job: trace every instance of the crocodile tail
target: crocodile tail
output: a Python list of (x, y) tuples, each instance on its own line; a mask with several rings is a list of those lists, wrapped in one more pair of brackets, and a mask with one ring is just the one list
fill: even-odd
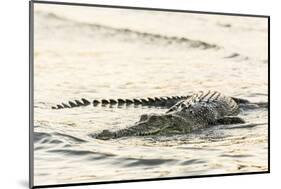
[(88, 100), (84, 98), (83, 98), (80, 100), (69, 101), (68, 103), (63, 103), (55, 105), (57, 106), (52, 106), (52, 109), (56, 109), (71, 108), (85, 106), (87, 106), (91, 104), (92, 103)]
[(250, 101), (245, 99), (232, 97), (232, 98), (239, 106), (241, 108), (245, 110), (248, 109), (255, 109), (264, 108), (268, 108), (269, 104), (268, 102), (250, 102)]
[(251, 102), (245, 99), (240, 98), (230, 97), (238, 104), (246, 104)]
[(177, 103), (178, 101), (183, 100), (188, 98), (190, 96), (172, 96), (170, 97), (154, 97), (142, 98), (124, 99), (112, 99), (106, 100), (108, 99), (103, 99), (100, 101), (95, 100), (94, 106), (98, 105), (100, 104), (104, 106), (107, 105), (126, 106), (133, 105), (138, 106), (136, 105), (142, 106), (161, 107), (170, 107)]
[(112, 105), (121, 106), (126, 106), (133, 105), (138, 106), (136, 105), (143, 106), (156, 107), (160, 107), (169, 108), (181, 100), (183, 100), (188, 98), (191, 96), (168, 96), (166, 97), (150, 97), (146, 98), (120, 99), (110, 99), (94, 100), (90, 102), (90, 101), (83, 98), (80, 100), (69, 101), (68, 103), (63, 103), (55, 105), (57, 106), (52, 106), (52, 109), (57, 109), (72, 108), (86, 106), (90, 105), (97, 106), (101, 105), (104, 106), (114, 106)]

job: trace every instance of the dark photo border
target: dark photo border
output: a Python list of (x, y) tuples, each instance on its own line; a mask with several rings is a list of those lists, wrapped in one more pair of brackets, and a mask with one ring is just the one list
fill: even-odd
[[(72, 186), (93, 185), (102, 184), (121, 183), (136, 182), (151, 181), (155, 181), (177, 179), (201, 178), (210, 177), (233, 176), (238, 175), (242, 175), (263, 174), (270, 173), (270, 16), (266, 15), (259, 15), (247, 14), (233, 13), (213, 12), (182, 10), (167, 9), (140, 7), (130, 7), (124, 6), (106, 5), (94, 4), (76, 3), (64, 2), (44, 1), (31, 0), (29, 3), (29, 188), (38, 188), (61, 187)], [(55, 5), (76, 6), (100, 7), (105, 8), (112, 8), (125, 9), (158, 11), (171, 12), (193, 13), (200, 14), (206, 14), (219, 15), (230, 16), (251, 17), (255, 17), (266, 18), (268, 22), (268, 171), (252, 172), (234, 173), (205, 175), (189, 176), (158, 178), (143, 179), (125, 180), (95, 182), (63, 184), (44, 185), (40, 185), (34, 186), (34, 146), (33, 142), (34, 124), (34, 65), (34, 4), (51, 4)]]

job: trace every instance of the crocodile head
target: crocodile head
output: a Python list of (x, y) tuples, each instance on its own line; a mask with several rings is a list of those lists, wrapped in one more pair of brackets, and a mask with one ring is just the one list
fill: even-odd
[(95, 136), (96, 139), (106, 140), (128, 136), (135, 136), (158, 135), (170, 135), (175, 134), (190, 133), (192, 124), (196, 124), (195, 123), (180, 116), (171, 114), (143, 114), (140, 119), (134, 126), (124, 129), (119, 130), (115, 132), (112, 132), (108, 130), (104, 130), (100, 133)]
[(142, 115), (139, 122), (137, 122), (137, 126), (141, 128), (143, 128), (136, 134), (140, 136), (149, 135), (169, 135), (176, 134), (189, 133), (191, 130), (191, 125), (194, 124), (193, 122), (180, 116), (173, 114), (145, 114), (143, 115)]

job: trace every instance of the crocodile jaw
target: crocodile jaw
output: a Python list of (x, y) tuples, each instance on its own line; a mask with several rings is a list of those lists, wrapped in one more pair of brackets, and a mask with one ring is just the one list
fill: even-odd
[(116, 138), (116, 133), (112, 132), (111, 132), (108, 130), (103, 130), (103, 131), (95, 136), (96, 139), (104, 140), (108, 140), (111, 139)]
[(179, 134), (190, 133), (193, 129), (191, 128), (196, 128), (195, 124), (196, 125), (198, 125), (198, 122), (191, 117), (183, 117), (179, 115), (173, 114), (145, 114), (143, 115), (142, 115), (139, 122), (135, 123), (135, 125), (131, 127), (112, 132), (108, 130), (104, 130), (100, 133), (95, 136), (96, 139), (106, 140), (123, 137), (130, 136), (138, 136), (159, 135), (164, 135)]

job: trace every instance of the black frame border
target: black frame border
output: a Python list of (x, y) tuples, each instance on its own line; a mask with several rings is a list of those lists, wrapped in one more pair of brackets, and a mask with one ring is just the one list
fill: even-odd
[[(29, 188), (39, 188), (62, 187), (74, 186), (93, 185), (105, 184), (122, 183), (140, 182), (149, 181), (158, 181), (180, 179), (200, 178), (221, 177), (228, 176), (249, 175), (262, 174), (266, 174), (270, 173), (270, 16), (268, 15), (245, 14), (235, 13), (215, 12), (184, 10), (156, 8), (125, 6), (93, 4), (84, 3), (62, 2), (48, 1), (34, 0), (30, 0), (29, 3)], [(76, 183), (62, 184), (42, 185), (34, 186), (34, 145), (33, 141), (34, 125), (34, 113), (33, 109), (34, 105), (34, 4), (51, 4), (56, 5), (79, 6), (109, 8), (125, 9), (136, 10), (157, 11), (166, 12), (178, 12), (185, 13), (204, 14), (215, 15), (247, 17), (266, 18), (268, 22), (268, 171), (252, 172), (231, 173), (221, 174), (200, 175), (190, 176), (169, 177), (161, 178), (137, 179), (130, 180), (102, 181), (96, 182)]]
[(34, 188), (34, 145), (33, 141), (34, 127), (34, 110), (33, 112), (34, 106), (34, 97), (33, 99), (34, 91), (34, 76), (33, 71), (34, 59), (34, 47), (33, 49), (34, 43), (34, 5), (33, 1), (29, 1), (29, 188)]

